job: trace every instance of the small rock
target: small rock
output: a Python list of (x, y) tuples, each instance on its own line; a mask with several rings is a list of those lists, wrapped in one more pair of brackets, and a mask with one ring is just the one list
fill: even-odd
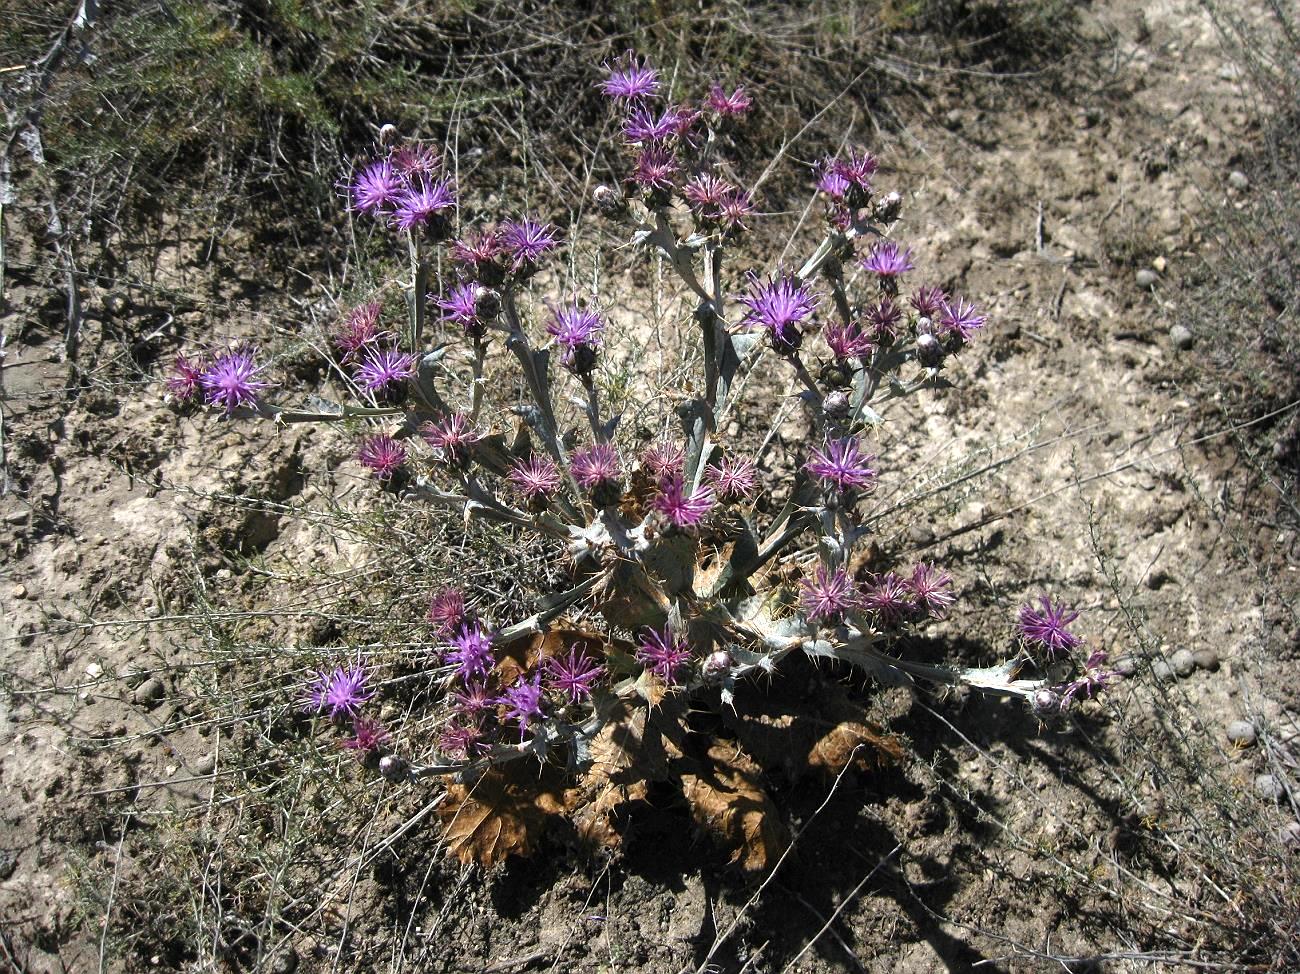
[(8, 880), (13, 874), (16, 869), (18, 861), (18, 853), (12, 850), (0, 850), (0, 881)]
[(1266, 800), (1276, 801), (1281, 799), (1285, 791), (1282, 783), (1277, 776), (1270, 774), (1261, 774), (1255, 778), (1254, 787), (1257, 795)]
[(29, 517), (28, 511), (19, 510), (7, 513), (4, 517), (4, 521), (9, 524), (15, 525), (25, 523)]
[(103, 667), (97, 662), (93, 662), (86, 666), (85, 671), (86, 676), (92, 679), (99, 679), (103, 673)]
[(1168, 661), (1163, 659), (1158, 659), (1152, 663), (1152, 676), (1159, 682), (1171, 682), (1175, 677), (1174, 670)]
[(133, 698), (135, 703), (147, 706), (161, 700), (164, 695), (165, 689), (162, 681), (155, 677), (145, 681), (134, 691)]
[(1233, 170), (1228, 177), (1228, 183), (1234, 189), (1241, 191), (1246, 190), (1249, 186), (1249, 180), (1245, 173), (1238, 170)]
[(929, 526), (922, 524), (916, 524), (909, 528), (908, 533), (908, 539), (911, 544), (919, 546), (923, 546), (931, 544), (935, 539), (935, 533)]
[(195, 761), (194, 770), (197, 775), (204, 776), (212, 774), (216, 766), (216, 760), (215, 755), (209, 753), (202, 755)]
[(1126, 678), (1131, 677), (1137, 672), (1137, 661), (1134, 657), (1128, 656), (1119, 658), (1114, 662), (1113, 667), (1114, 671)]
[(1256, 741), (1257, 735), (1254, 725), (1250, 721), (1239, 720), (1228, 723), (1226, 730), (1227, 739), (1238, 748), (1245, 748), (1253, 745)]
[(1149, 268), (1142, 268), (1136, 272), (1135, 278), (1137, 286), (1144, 290), (1150, 290), (1159, 282), (1159, 275), (1153, 270)]
[(1185, 326), (1181, 324), (1176, 324), (1170, 328), (1169, 334), (1171, 342), (1175, 348), (1181, 351), (1185, 351), (1191, 349), (1194, 343), (1194, 339), (1190, 330)]
[(11, 590), (11, 596), (16, 600), (24, 599), (27, 595), (27, 590), (23, 584), (16, 584)]
[(1283, 845), (1294, 850), (1300, 849), (1300, 822), (1293, 821), (1284, 826), (1279, 833), (1279, 838)]
[(291, 947), (275, 955), (270, 966), (271, 974), (293, 974), (298, 968), (300, 962), (297, 954)]
[(1163, 274), (1167, 267), (1167, 262), (1165, 256), (1157, 256), (1152, 261), (1151, 266), (1158, 273)]
[(1220, 660), (1217, 651), (1208, 648), (1195, 651), (1192, 655), (1194, 663), (1199, 668), (1211, 672), (1217, 672), (1220, 666)]
[(1195, 661), (1192, 652), (1186, 649), (1179, 649), (1169, 659), (1170, 664), (1175, 673), (1181, 678), (1189, 677), (1196, 667)]

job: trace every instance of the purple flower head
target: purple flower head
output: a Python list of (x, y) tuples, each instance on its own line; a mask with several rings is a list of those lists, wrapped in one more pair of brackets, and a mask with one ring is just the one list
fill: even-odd
[(463, 591), (453, 586), (449, 586), (441, 589), (431, 597), (426, 619), (440, 635), (448, 636), (458, 628), (467, 618)]
[(452, 287), (446, 298), (437, 299), (438, 306), (443, 312), (443, 320), (460, 325), (469, 336), (476, 338), (482, 338), (486, 331), (486, 324), (480, 313), (480, 302), (485, 294), (491, 294), (481, 285), (473, 281)]
[(1062, 603), (1053, 603), (1046, 594), (1038, 597), (1036, 608), (1032, 600), (1019, 609), (1017, 630), (1022, 641), (1046, 650), (1048, 658), (1071, 651), (1082, 643), (1081, 638), (1070, 632), (1068, 626), (1079, 617), (1079, 613)]
[(712, 218), (717, 216), (721, 204), (727, 194), (734, 191), (734, 187), (727, 181), (711, 173), (701, 173), (684, 184), (681, 191), (689, 207), (698, 215)]
[(718, 208), (716, 218), (719, 223), (729, 230), (750, 229), (744, 221), (757, 212), (751, 194), (745, 191), (735, 190), (725, 195)]
[(445, 728), (439, 738), (438, 747), (443, 753), (460, 756), (466, 759), (484, 753), (490, 748), (484, 738), (484, 731), (479, 725), (472, 723), (455, 722)]
[(691, 142), (692, 128), (703, 117), (703, 112), (686, 104), (674, 107), (669, 114), (672, 116), (673, 134), (679, 138)]
[(812, 315), (818, 305), (815, 296), (793, 276), (777, 275), (765, 282), (750, 274), (749, 292), (738, 300), (750, 309), (741, 323), (750, 328), (761, 327), (767, 330), (772, 345), (779, 351), (796, 350), (801, 340), (798, 326)]
[(409, 188), (397, 198), (393, 218), (393, 225), (401, 230), (410, 231), (426, 225), (433, 219), (454, 206), (456, 201), (454, 189), (449, 178), (431, 182), (422, 180)]
[(574, 704), (590, 698), (593, 686), (605, 674), (605, 667), (590, 661), (577, 644), (571, 646), (567, 657), (551, 656), (543, 660), (546, 688), (562, 693)]
[(864, 151), (851, 150), (847, 161), (838, 163), (837, 167), (839, 171), (848, 181), (861, 190), (869, 191), (871, 187), (871, 181), (879, 167), (878, 161), (870, 152)]
[(204, 392), (206, 401), (210, 405), (223, 407), (228, 416), (241, 406), (253, 407), (256, 403), (259, 392), (268, 387), (268, 383), (255, 378), (261, 370), (254, 363), (254, 351), (251, 347), (245, 346), (229, 350), (220, 355), (198, 377)]
[(841, 567), (829, 570), (825, 564), (819, 564), (812, 578), (800, 579), (800, 604), (809, 619), (816, 621), (837, 622), (849, 611), (856, 607), (859, 601), (859, 594), (847, 570)]
[(906, 583), (918, 607), (934, 618), (943, 618), (957, 597), (951, 590), (952, 584), (952, 576), (930, 563), (918, 563), (914, 568), (910, 579)]
[(651, 504), (653, 509), (667, 518), (672, 525), (679, 528), (696, 527), (716, 503), (712, 488), (704, 486), (692, 492), (687, 491), (681, 474), (675, 474), (665, 478), (660, 482), (658, 492)]
[(815, 168), (816, 182), (816, 189), (837, 201), (843, 200), (852, 186), (851, 182), (842, 170), (842, 165), (839, 161), (832, 158), (823, 159)]
[(420, 433), (425, 440), (435, 451), (437, 461), (449, 467), (458, 468), (465, 468), (471, 460), (473, 446), (481, 438), (473, 429), (467, 417), (460, 413), (449, 413), (437, 422), (427, 422), (421, 426)]
[(556, 464), (548, 457), (538, 454), (534, 454), (527, 459), (516, 459), (511, 465), (506, 477), (529, 502), (544, 502), (554, 496), (560, 488), (561, 476)]
[(880, 620), (886, 624), (894, 624), (911, 616), (915, 610), (914, 594), (907, 582), (892, 571), (877, 577), (864, 594), (862, 600), (863, 608), (876, 613)]
[(740, 117), (747, 113), (752, 105), (752, 99), (745, 92), (744, 87), (736, 87), (729, 96), (719, 83), (714, 83), (711, 87), (707, 99), (707, 104), (710, 110), (722, 117)]
[(510, 257), (512, 270), (517, 271), (535, 266), (544, 255), (558, 246), (557, 229), (549, 224), (540, 223), (527, 218), (516, 221), (510, 221), (504, 224), (501, 230), (501, 236), (504, 252)]
[(604, 330), (605, 324), (598, 313), (575, 302), (569, 305), (555, 308), (546, 330), (563, 348), (560, 357), (562, 363), (579, 374), (587, 374), (595, 364), (595, 352), (600, 344), (600, 333)]
[(896, 337), (898, 326), (902, 319), (902, 311), (888, 296), (867, 310), (866, 319), (872, 326), (876, 340)]
[(589, 447), (575, 451), (570, 460), (572, 474), (582, 488), (591, 491), (603, 485), (621, 481), (622, 473), (620, 460), (613, 446), (606, 443), (596, 443)]
[(462, 623), (456, 633), (451, 639), (451, 647), (446, 656), (446, 661), (456, 667), (456, 673), (464, 682), (469, 683), (474, 676), (485, 678), (494, 661), (490, 637), (479, 624), (467, 621)]
[(890, 240), (879, 241), (872, 247), (868, 256), (861, 261), (861, 266), (867, 271), (886, 278), (896, 277), (913, 269), (912, 254), (910, 247), (900, 251), (898, 244)]
[(947, 295), (941, 288), (931, 285), (926, 285), (917, 288), (909, 300), (912, 306), (920, 316), (933, 320), (937, 318), (947, 301)]
[(341, 715), (354, 716), (360, 705), (372, 698), (374, 693), (366, 689), (368, 675), (361, 663), (355, 663), (347, 668), (338, 667), (327, 673), (316, 673), (309, 685), (306, 700), (307, 710), (317, 712), (328, 711), (330, 717), (335, 718)]
[(636, 107), (625, 121), (623, 127), (623, 132), (629, 143), (636, 145), (660, 142), (678, 134), (678, 115), (676, 109), (667, 109), (657, 116), (644, 107)]
[(392, 333), (382, 330), (380, 326), (380, 305), (376, 302), (369, 302), (357, 306), (349, 311), (338, 334), (333, 339), (333, 344), (342, 354), (341, 361), (346, 364), (356, 361), (364, 350), (375, 347), (382, 342), (393, 338)]
[(660, 439), (642, 452), (639, 458), (643, 469), (649, 473), (656, 482), (670, 476), (681, 474), (685, 457), (684, 445), (669, 439)]
[(542, 694), (540, 683), (541, 673), (535, 673), (530, 682), (521, 675), (516, 683), (505, 691), (497, 702), (506, 708), (506, 718), (519, 722), (522, 741), (531, 723), (544, 717), (541, 706)]
[(381, 480), (388, 480), (406, 463), (407, 455), (404, 445), (387, 434), (378, 434), (364, 438), (358, 452), (358, 458), (362, 465), (373, 471), (376, 477)]
[(868, 488), (873, 482), (877, 472), (870, 465), (876, 456), (862, 453), (856, 437), (849, 436), (844, 438), (828, 440), (823, 448), (813, 448), (811, 460), (803, 468), (839, 492), (855, 488)]
[(202, 376), (204, 369), (204, 363), (200, 357), (191, 358), (182, 353), (178, 353), (174, 361), (171, 373), (165, 381), (166, 390), (180, 402), (189, 402), (197, 399), (202, 391)]
[(407, 143), (393, 150), (388, 161), (395, 172), (408, 179), (415, 177), (428, 177), (436, 173), (440, 166), (440, 154), (434, 147), (420, 143)]
[(630, 179), (646, 191), (661, 190), (670, 190), (673, 185), (673, 178), (680, 170), (680, 165), (671, 151), (661, 146), (653, 146), (640, 152), (637, 157), (633, 172)]
[(612, 65), (607, 67), (609, 75), (599, 88), (607, 96), (615, 100), (634, 101), (655, 96), (659, 92), (660, 82), (656, 70), (648, 66), (630, 50)]
[(395, 203), (405, 189), (405, 182), (394, 170), (390, 162), (386, 160), (380, 160), (369, 164), (356, 174), (350, 187), (353, 204), (358, 211), (365, 212), (377, 212)]
[(355, 717), (353, 721), (353, 735), (343, 739), (340, 743), (344, 749), (362, 753), (372, 753), (378, 751), (389, 736), (387, 732), (377, 720), (364, 717)]
[(478, 231), (469, 231), (451, 245), (450, 256), (453, 261), (473, 274), (480, 274), (484, 268), (494, 264), (505, 252), (505, 245), (499, 228), (492, 227)]
[(384, 348), (368, 352), (356, 372), (355, 379), (366, 391), (380, 392), (402, 384), (405, 380), (415, 377), (416, 371), (414, 355), (392, 348)]
[(463, 689), (452, 694), (453, 707), (461, 714), (475, 720), (483, 713), (494, 706), (497, 701), (489, 694), (486, 683), (478, 680), (467, 680)]
[(1081, 693), (1091, 699), (1097, 692), (1122, 679), (1122, 675), (1116, 671), (1104, 669), (1109, 655), (1103, 650), (1096, 650), (1088, 657), (1082, 675), (1057, 689), (1060, 693), (1060, 707), (1063, 711), (1068, 708), (1074, 697)]
[(822, 331), (823, 337), (835, 358), (840, 361), (847, 361), (870, 353), (874, 346), (874, 340), (855, 323), (844, 324), (838, 321), (825, 323)]
[(754, 461), (744, 457), (724, 458), (717, 464), (711, 464), (706, 468), (704, 478), (712, 487), (718, 499), (725, 503), (736, 503), (751, 500), (758, 488), (758, 479)]
[(964, 342), (973, 337), (974, 333), (986, 324), (986, 316), (979, 314), (975, 305), (963, 298), (955, 298), (942, 304), (939, 322), (941, 333), (946, 334), (957, 333)]
[(678, 684), (679, 672), (691, 660), (691, 650), (686, 640), (676, 635), (669, 626), (661, 630), (648, 629), (644, 630), (635, 651), (635, 658), (644, 666), (668, 684)]

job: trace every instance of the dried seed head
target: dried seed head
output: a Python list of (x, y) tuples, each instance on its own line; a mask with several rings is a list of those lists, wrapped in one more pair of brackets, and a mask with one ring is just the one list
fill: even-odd
[(406, 761), (399, 756), (390, 754), (381, 758), (378, 765), (381, 775), (390, 781), (396, 782), (404, 780), (407, 776), (409, 769)]
[(379, 145), (383, 147), (394, 144), (399, 139), (399, 132), (396, 126), (390, 123), (386, 123), (379, 129), (378, 141)]
[(613, 218), (622, 215), (626, 210), (627, 205), (626, 200), (620, 191), (608, 185), (602, 184), (597, 186), (593, 192), (593, 199), (598, 210), (604, 217)]
[(926, 368), (937, 368), (942, 365), (945, 353), (942, 345), (933, 334), (923, 332), (917, 335), (916, 348), (917, 361)]
[(897, 218), (901, 209), (902, 197), (897, 191), (889, 193), (875, 201), (873, 217), (877, 222), (891, 222)]

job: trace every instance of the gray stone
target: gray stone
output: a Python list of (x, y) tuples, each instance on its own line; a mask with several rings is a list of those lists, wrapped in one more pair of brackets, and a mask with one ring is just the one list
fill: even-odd
[(216, 766), (216, 760), (215, 755), (209, 753), (200, 756), (196, 761), (194, 765), (194, 770), (197, 775), (207, 776), (213, 773)]
[(1257, 795), (1266, 800), (1276, 801), (1281, 799), (1285, 792), (1282, 782), (1278, 777), (1272, 774), (1261, 774), (1255, 778), (1254, 787)]
[(1170, 328), (1169, 334), (1171, 342), (1175, 348), (1181, 351), (1185, 351), (1191, 349), (1194, 343), (1194, 338), (1190, 330), (1185, 326), (1181, 324), (1176, 324)]
[(1175, 677), (1174, 671), (1168, 660), (1163, 659), (1158, 659), (1152, 663), (1152, 676), (1159, 682), (1171, 682)]
[(12, 850), (2, 850), (0, 853), (0, 881), (8, 880), (15, 872), (18, 861), (18, 853)]
[(1228, 177), (1228, 182), (1231, 187), (1242, 192), (1249, 187), (1249, 179), (1246, 174), (1238, 170), (1233, 170)]
[(1211, 672), (1216, 672), (1220, 666), (1220, 660), (1217, 651), (1210, 649), (1203, 649), (1195, 651), (1192, 655), (1195, 665), (1199, 668)]
[(155, 677), (145, 681), (134, 691), (133, 698), (135, 703), (148, 706), (156, 703), (163, 698), (165, 691), (162, 681)]
[(1113, 665), (1114, 671), (1126, 678), (1131, 677), (1137, 672), (1137, 659), (1130, 656), (1118, 658)]
[(1144, 290), (1150, 290), (1159, 282), (1159, 276), (1154, 270), (1147, 268), (1137, 270), (1135, 278), (1137, 286)]
[(286, 948), (285, 950), (275, 955), (270, 966), (271, 971), (275, 974), (293, 974), (298, 969), (299, 961), (297, 953), (291, 948)]
[(1229, 741), (1238, 747), (1243, 748), (1251, 746), (1256, 742), (1257, 734), (1255, 727), (1251, 722), (1243, 720), (1229, 722), (1226, 729), (1226, 734)]
[(1182, 678), (1190, 676), (1196, 667), (1195, 661), (1192, 652), (1186, 649), (1179, 649), (1173, 653), (1169, 660), (1170, 664), (1177, 675)]

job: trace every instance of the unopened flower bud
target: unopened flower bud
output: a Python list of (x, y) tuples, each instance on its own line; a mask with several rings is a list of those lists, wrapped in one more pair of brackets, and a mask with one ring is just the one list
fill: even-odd
[(1060, 711), (1061, 699), (1058, 693), (1050, 689), (1043, 688), (1034, 692), (1030, 698), (1030, 704), (1035, 715), (1042, 716)]
[(390, 781), (397, 782), (405, 779), (409, 769), (406, 761), (399, 756), (390, 754), (385, 756), (379, 760), (379, 771), (381, 775)]
[(475, 290), (474, 294), (476, 315), (483, 321), (490, 321), (496, 318), (501, 310), (501, 297), (498, 291), (480, 285)]
[(885, 222), (891, 222), (897, 218), (901, 209), (902, 196), (895, 190), (876, 200), (874, 208), (873, 217), (876, 221)]
[(620, 216), (626, 209), (626, 200), (620, 191), (606, 184), (602, 184), (597, 186), (593, 192), (593, 199), (598, 210), (603, 216), (610, 218)]
[(704, 664), (703, 671), (704, 678), (710, 682), (716, 682), (722, 679), (730, 670), (733, 664), (732, 656), (725, 650), (718, 650), (709, 655)]
[(390, 123), (386, 123), (380, 128), (378, 136), (378, 142), (381, 147), (385, 147), (393, 144), (399, 139), (399, 132), (396, 126)]
[(916, 343), (916, 351), (917, 361), (926, 368), (937, 368), (942, 365), (944, 357), (944, 350), (941, 344), (934, 335), (927, 333), (922, 333), (917, 336)]
[(836, 390), (827, 394), (823, 400), (823, 410), (830, 417), (840, 420), (848, 416), (851, 404), (849, 397), (844, 391)]

